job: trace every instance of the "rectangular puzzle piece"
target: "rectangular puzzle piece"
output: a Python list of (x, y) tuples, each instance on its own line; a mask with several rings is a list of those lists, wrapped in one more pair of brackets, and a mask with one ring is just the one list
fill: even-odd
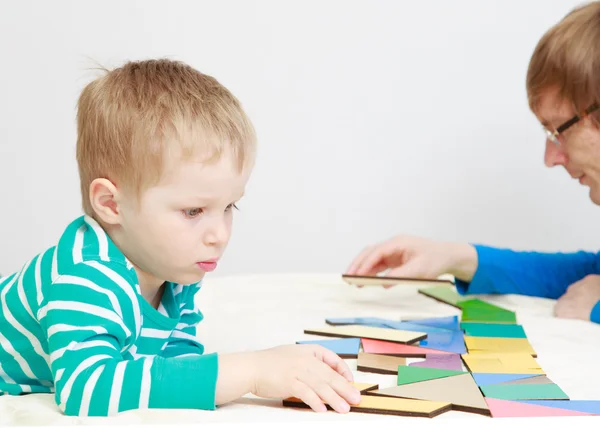
[(347, 283), (351, 285), (364, 286), (379, 286), (388, 285), (397, 286), (401, 285), (416, 286), (440, 286), (453, 287), (454, 285), (453, 281), (442, 279), (425, 279), (421, 278), (399, 277), (382, 276), (372, 275), (357, 275), (343, 274), (342, 279)]
[(466, 336), (485, 337), (514, 338), (527, 338), (523, 326), (516, 324), (479, 323), (477, 322), (461, 322), (460, 327), (464, 331)]
[(513, 354), (507, 353), (503, 354), (481, 353), (475, 354), (465, 354), (461, 355), (464, 363), (472, 373), (489, 373), (520, 374), (537, 374), (541, 375), (545, 373), (534, 358), (529, 354), (525, 353)]
[(463, 339), (468, 350), (469, 354), (480, 353), (528, 353), (534, 357), (538, 356), (527, 339), (519, 338), (509, 338), (485, 337), (467, 336)]
[(358, 353), (357, 362), (357, 371), (383, 374), (388, 374), (397, 375), (398, 373), (399, 366), (406, 366), (406, 359), (402, 357), (391, 356), (378, 354), (363, 353)]
[(387, 328), (383, 328), (358, 325), (344, 325), (340, 326), (336, 326), (303, 330), (305, 334), (309, 334), (336, 337), (344, 337), (367, 338), (399, 343), (408, 344), (417, 342), (426, 338), (427, 334), (423, 332), (406, 331)]
[(360, 350), (361, 343), (359, 338), (340, 338), (342, 339), (321, 340), (317, 340), (299, 341), (295, 343), (300, 344), (314, 344), (322, 346), (330, 350), (335, 353), (342, 358), (356, 358)]

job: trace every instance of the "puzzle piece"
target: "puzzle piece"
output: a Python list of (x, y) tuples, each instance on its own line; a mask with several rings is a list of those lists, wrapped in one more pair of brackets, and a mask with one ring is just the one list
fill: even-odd
[[(506, 417), (541, 417), (564, 416), (589, 416), (588, 413), (547, 406), (536, 405), (529, 402), (513, 401), (490, 398), (485, 398), (487, 404), (493, 418)], [(559, 401), (562, 403), (568, 403), (568, 401)], [(547, 400), (549, 404), (555, 402)]]
[(600, 400), (524, 400), (519, 402), (522, 403), (532, 405), (536, 405), (569, 411), (580, 412), (587, 414), (600, 415)]
[(387, 323), (392, 323), (396, 321), (390, 320), (374, 317), (358, 317), (356, 318), (328, 318), (324, 321), (329, 325), (335, 326), (342, 325), (362, 325), (375, 327), (386, 328), (390, 328)]
[(330, 350), (335, 353), (342, 358), (356, 358), (360, 350), (360, 344), (361, 346), (360, 338), (342, 338), (344, 339), (321, 340), (298, 341), (297, 344), (314, 344), (322, 346)]
[(546, 384), (553, 384), (554, 382), (545, 375), (537, 375), (521, 379), (513, 380), (499, 383), (499, 385), (515, 385)]
[(535, 374), (516, 374), (494, 373), (472, 373), (472, 377), (473, 377), (478, 386), (482, 386), (496, 384), (505, 383), (522, 379), (524, 379), (538, 376)]
[(388, 374), (397, 375), (399, 366), (406, 366), (406, 359), (402, 357), (364, 353), (358, 353), (357, 362), (357, 371), (383, 374)]
[(342, 279), (347, 283), (351, 285), (364, 286), (380, 286), (387, 285), (398, 286), (402, 285), (415, 286), (421, 286), (425, 285), (434, 286), (440, 286), (453, 287), (454, 285), (453, 281), (442, 279), (429, 279), (405, 277), (397, 277), (374, 275), (357, 275), (343, 274)]
[[(425, 401), (395, 398), (364, 395), (358, 405), (350, 405), (350, 412), (391, 415), (421, 417), (432, 418), (451, 410), (452, 405), (448, 402), (443, 402)], [(303, 401), (293, 397), (283, 400), (284, 407), (309, 408)], [(330, 406), (326, 404), (327, 410), (333, 410)]]
[(449, 316), (445, 317), (441, 317), (420, 319), (407, 320), (403, 320), (414, 324), (421, 325), (449, 330), (460, 330), (458, 316)]
[(482, 386), (481, 390), (486, 397), (508, 400), (568, 400), (569, 398), (559, 386), (553, 383), (545, 384), (501, 384)]
[(444, 369), (462, 371), (462, 361), (459, 354), (449, 354), (447, 355), (428, 355), (425, 357), (425, 361), (419, 362), (414, 362), (409, 364), (409, 366), (420, 367), (424, 367)]
[(397, 372), (398, 376), (397, 381), (397, 385), (401, 385), (433, 380), (436, 379), (465, 374), (466, 372), (460, 371), (432, 368), (417, 367), (402, 365), (397, 368)]
[(489, 303), (476, 299), (457, 303), (462, 310), (461, 320), (464, 321), (497, 323), (516, 324), (516, 314), (513, 312)]
[(494, 373), (517, 374), (528, 374), (541, 375), (545, 373), (533, 357), (529, 354), (524, 353), (514, 354), (507, 353), (503, 354), (482, 353), (478, 354), (467, 354), (461, 355), (463, 361), (469, 370), (474, 373)]
[(474, 299), (471, 297), (465, 297), (456, 292), (455, 289), (447, 287), (431, 287), (429, 288), (418, 289), (418, 293), (422, 294), (426, 296), (455, 307), (460, 308), (459, 303)]
[(458, 375), (452, 376), (426, 381), (403, 385), (390, 388), (374, 390), (368, 392), (369, 395), (378, 395), (407, 398), (418, 400), (427, 400), (447, 402), (451, 402), (453, 410), (489, 415), (490, 413), (485, 400), (470, 374), (465, 373)]
[(465, 344), (468, 350), (469, 354), (481, 353), (528, 353), (534, 357), (538, 356), (527, 339), (517, 338), (506, 338), (466, 336), (464, 339)]
[(388, 328), (383, 328), (358, 325), (343, 325), (341, 326), (336, 326), (304, 330), (304, 334), (311, 334), (324, 336), (341, 337), (347, 337), (366, 338), (383, 340), (393, 342), (408, 344), (420, 341), (426, 338), (427, 334), (423, 332), (417, 332), (397, 330)]
[(466, 322), (462, 322), (459, 327), (464, 331), (466, 336), (509, 338), (525, 338), (527, 337), (522, 326), (518, 324), (502, 324), (488, 323)]
[(464, 342), (464, 334), (461, 330), (454, 331), (433, 327), (426, 326), (404, 321), (390, 321), (386, 324), (391, 328), (407, 331), (423, 332), (427, 334), (427, 338), (419, 342), (419, 346), (432, 349), (459, 354), (462, 354), (467, 352)]
[(362, 338), (362, 343), (363, 351), (366, 353), (417, 358), (426, 358), (427, 355), (448, 355), (452, 353), (410, 345), (401, 344), (378, 340)]

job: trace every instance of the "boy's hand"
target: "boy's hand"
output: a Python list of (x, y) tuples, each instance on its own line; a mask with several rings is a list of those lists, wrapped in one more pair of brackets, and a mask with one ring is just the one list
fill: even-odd
[(354, 381), (351, 371), (343, 359), (328, 349), (317, 345), (287, 345), (256, 352), (253, 356), (253, 361), (255, 369), (252, 394), (266, 398), (282, 398), (295, 397), (302, 400), (315, 411), (322, 412), (327, 410), (325, 404), (329, 404), (336, 412), (345, 413), (351, 409), (349, 404), (359, 404), (361, 399), (360, 393), (350, 382)]

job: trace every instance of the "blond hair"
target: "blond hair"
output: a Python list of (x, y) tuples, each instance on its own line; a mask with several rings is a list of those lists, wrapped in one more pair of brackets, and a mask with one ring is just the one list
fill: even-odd
[(164, 171), (165, 157), (170, 153), (177, 153), (186, 158), (202, 150), (209, 160), (218, 159), (226, 149), (232, 154), (240, 172), (253, 159), (256, 142), (253, 126), (236, 98), (214, 78), (178, 61), (157, 59), (153, 60), (127, 62), (121, 67), (110, 71), (106, 70), (105, 75), (91, 82), (83, 89), (78, 102), (77, 125), (77, 159), (80, 177), (83, 209), (86, 214), (93, 215), (93, 211), (89, 198), (89, 186), (95, 178), (107, 178), (117, 185), (130, 190), (139, 197), (142, 191), (157, 183)]
[(526, 85), (529, 105), (532, 110), (536, 110), (540, 98), (547, 90), (556, 90), (560, 101), (566, 101), (573, 107), (576, 112), (581, 112), (595, 102), (600, 101), (600, 2), (592, 2), (576, 8), (569, 13), (559, 22), (547, 31), (539, 41), (533, 52), (528, 69), (526, 80)]

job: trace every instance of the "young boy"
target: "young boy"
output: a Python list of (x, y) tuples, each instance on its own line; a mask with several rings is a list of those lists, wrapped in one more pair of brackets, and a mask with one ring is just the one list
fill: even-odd
[(0, 394), (54, 393), (60, 410), (68, 415), (108, 415), (137, 408), (174, 408), (211, 409), (248, 393), (271, 398), (299, 397), (317, 411), (326, 411), (325, 402), (341, 413), (361, 400), (348, 367), (338, 356), (321, 347), (292, 345), (248, 353), (227, 355), (207, 354), (196, 338), (196, 326), (203, 318), (193, 301), (206, 272), (214, 271), (229, 241), (234, 205), (242, 196), (255, 160), (255, 131), (236, 98), (216, 80), (184, 64), (166, 60), (130, 62), (85, 86), (79, 101), (77, 151), (84, 215), (71, 222), (55, 245), (29, 261), (16, 273), (0, 279)]

